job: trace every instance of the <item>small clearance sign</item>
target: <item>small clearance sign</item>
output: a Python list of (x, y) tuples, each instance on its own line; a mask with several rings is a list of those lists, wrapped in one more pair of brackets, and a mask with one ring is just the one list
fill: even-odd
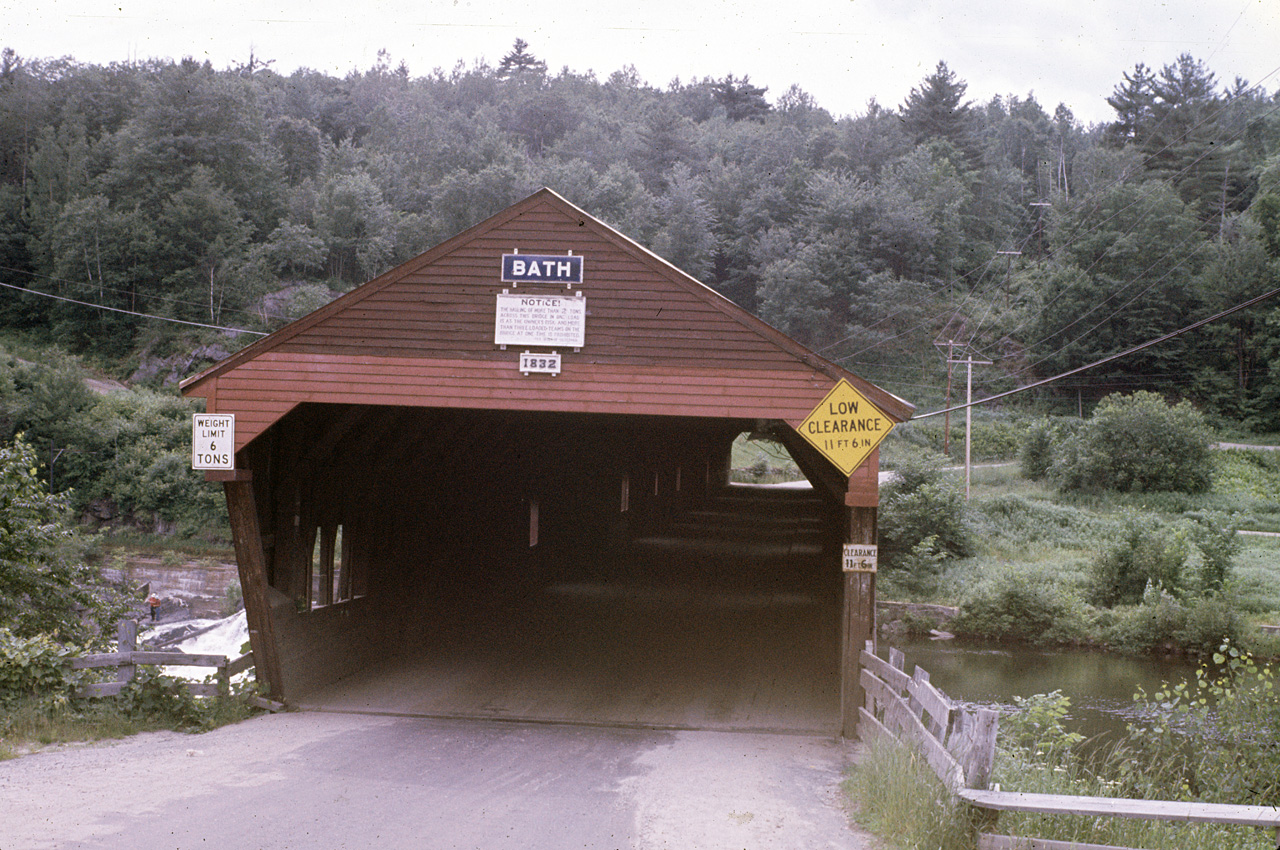
[(844, 544), (843, 548), (842, 567), (844, 572), (868, 572), (873, 573), (877, 572), (878, 552), (878, 545), (870, 545)]
[(847, 382), (843, 378), (797, 427), (798, 433), (846, 475), (851, 475), (888, 434), (894, 425), (893, 421)]
[(193, 414), (192, 456), (192, 468), (199, 470), (233, 470), (235, 458), (235, 418), (233, 414)]

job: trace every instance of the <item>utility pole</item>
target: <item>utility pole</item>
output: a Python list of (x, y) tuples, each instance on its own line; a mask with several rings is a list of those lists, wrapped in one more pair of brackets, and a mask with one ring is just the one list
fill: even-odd
[(991, 365), (993, 361), (976, 360), (970, 352), (964, 359), (956, 359), (949, 357), (949, 363), (963, 364), (967, 366), (967, 392), (965, 413), (966, 417), (965, 444), (965, 487), (966, 501), (970, 499), (971, 481), (971, 448), (972, 426), (972, 381), (974, 365)]
[[(952, 387), (952, 373), (954, 340), (950, 340), (945, 343), (947, 347), (946, 361), (947, 365), (947, 382), (945, 407), (947, 411), (944, 415), (944, 455), (950, 456), (949, 442), (950, 430), (950, 414)], [(934, 342), (935, 346), (940, 348), (944, 343)]]

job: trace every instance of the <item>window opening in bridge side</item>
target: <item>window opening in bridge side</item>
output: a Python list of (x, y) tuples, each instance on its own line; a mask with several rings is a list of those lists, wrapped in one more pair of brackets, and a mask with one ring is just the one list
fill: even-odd
[(777, 441), (757, 432), (743, 432), (732, 442), (729, 479), (731, 484), (776, 485), (808, 481), (784, 445)]
[(319, 525), (313, 529), (308, 585), (310, 589), (310, 605), (312, 609), (330, 606), (364, 594), (358, 591), (364, 583), (356, 574), (356, 565), (350, 543), (343, 534), (343, 526), (339, 524), (327, 526)]

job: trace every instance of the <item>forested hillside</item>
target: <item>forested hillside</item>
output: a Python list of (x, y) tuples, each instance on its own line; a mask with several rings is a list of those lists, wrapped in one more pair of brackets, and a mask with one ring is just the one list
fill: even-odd
[[(257, 61), (221, 70), (190, 60), (96, 66), (4, 53), (0, 65), (0, 283), (85, 302), (58, 301), (6, 288), (0, 295), (0, 325), (45, 339), (129, 378), (141, 352), (235, 348), (255, 337), (134, 316), (151, 314), (211, 326), (267, 331), (547, 185), (816, 350), (923, 407), (941, 401), (946, 383), (945, 344), (995, 363), (974, 372), (978, 396), (1055, 374), (1163, 334), (1280, 285), (1280, 93), (1242, 80), (1220, 81), (1190, 54), (1157, 69), (1138, 65), (1115, 82), (1111, 125), (1082, 127), (1067, 105), (1043, 106), (1028, 92), (972, 101), (959, 71), (940, 63), (900, 105), (869, 103), (861, 115), (832, 116), (800, 88), (768, 93), (744, 75), (650, 85), (630, 66), (605, 78), (549, 69), (520, 41), (496, 66), (454, 67), (420, 76), (386, 62), (340, 79), (304, 69), (286, 76)], [(1090, 402), (1115, 389), (1153, 389), (1258, 429), (1280, 429), (1280, 305), (1280, 298), (1037, 393), (1038, 404)]]

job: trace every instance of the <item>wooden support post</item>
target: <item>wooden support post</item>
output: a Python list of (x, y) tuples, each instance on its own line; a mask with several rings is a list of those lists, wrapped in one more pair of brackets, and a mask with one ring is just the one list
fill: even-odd
[[(131, 619), (125, 619), (118, 622), (117, 637), (117, 653), (131, 658), (132, 653), (137, 650), (137, 622)], [(134, 679), (137, 667), (130, 661), (130, 663), (120, 665), (117, 669), (116, 682), (128, 682)]]
[[(865, 697), (860, 681), (860, 653), (866, 643), (875, 640), (875, 586), (876, 574), (872, 572), (844, 572), (843, 577), (843, 604), (841, 658), (841, 735), (849, 739), (855, 736), (859, 709), (864, 705)], [(877, 507), (857, 506), (851, 508), (846, 543), (872, 545), (876, 543)]]
[(280, 665), (267, 594), (266, 563), (251, 475), (246, 471), (238, 471), (236, 475), (223, 480), (246, 612), (256, 675), (259, 681), (266, 680), (268, 692), (273, 700), (283, 700)]

